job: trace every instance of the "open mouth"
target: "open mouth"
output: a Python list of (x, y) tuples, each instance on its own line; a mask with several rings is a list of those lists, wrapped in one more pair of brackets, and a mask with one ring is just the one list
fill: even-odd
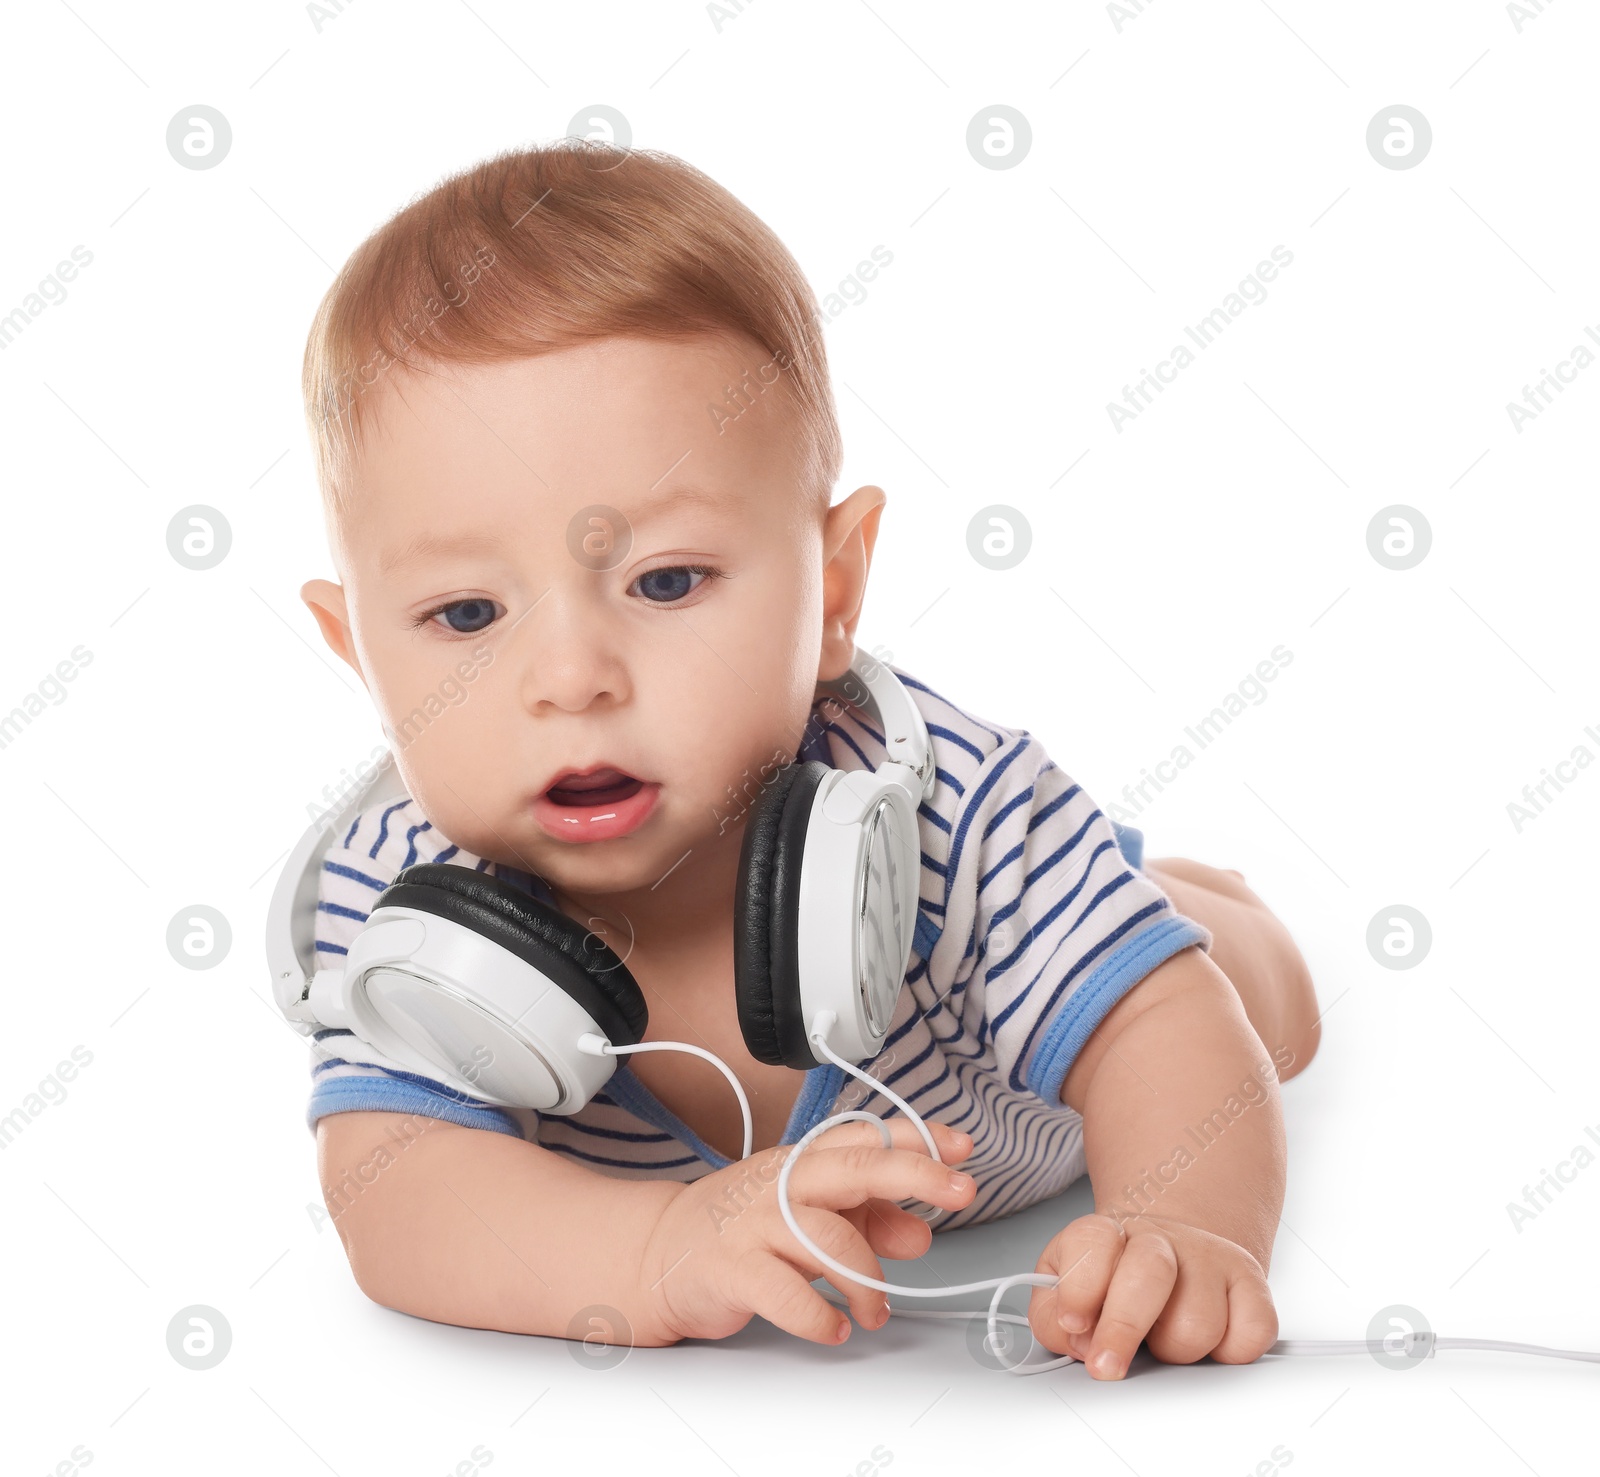
[(587, 775), (568, 775), (545, 792), (545, 799), (558, 806), (589, 808), (614, 804), (633, 797), (643, 788), (643, 781), (615, 769), (606, 768)]

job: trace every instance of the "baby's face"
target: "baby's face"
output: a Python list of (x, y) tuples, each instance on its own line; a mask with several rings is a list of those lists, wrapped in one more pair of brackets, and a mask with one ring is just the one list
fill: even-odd
[[(336, 533), (344, 586), (314, 580), (303, 592), (337, 651), (342, 640), (377, 705), (407, 788), (436, 829), (465, 850), (535, 872), (579, 896), (646, 890), (676, 868), (686, 877), (738, 847), (749, 794), (796, 750), (819, 680), (844, 671), (853, 632), (859, 597), (848, 568), (852, 546), (869, 558), (882, 492), (863, 488), (849, 517), (803, 489), (789, 390), (749, 375), (755, 403), (730, 421), (725, 390), (769, 359), (752, 344), (710, 335), (686, 342), (615, 339), (504, 364), (444, 367), (432, 376), (394, 370), (371, 392), (382, 397), (360, 453), (352, 506)], [(584, 800), (569, 787), (546, 793), (559, 775), (600, 766), (631, 777)]]

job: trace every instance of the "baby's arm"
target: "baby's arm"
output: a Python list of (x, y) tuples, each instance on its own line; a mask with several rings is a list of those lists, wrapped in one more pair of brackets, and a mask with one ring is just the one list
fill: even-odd
[[(827, 1272), (792, 1237), (777, 1208), (775, 1182), (789, 1145), (765, 1150), (692, 1183), (602, 1176), (522, 1138), (412, 1115), (356, 1111), (328, 1115), (318, 1122), (319, 1170), (357, 1284), (377, 1303), (435, 1321), (507, 1331), (659, 1347), (687, 1337), (720, 1338), (737, 1331), (756, 1313), (797, 1336), (825, 1343), (839, 1343), (840, 1313), (808, 1284), (829, 1275), (865, 1327), (880, 1326), (883, 1294)], [(973, 1183), (951, 1184), (947, 1167), (970, 1152), (972, 1140), (941, 1125), (930, 1125), (944, 1163), (928, 1158), (908, 1121), (892, 1120), (893, 1148), (885, 1148), (869, 1124), (849, 1122), (822, 1134), (797, 1163), (789, 1186), (798, 1220), (830, 1256), (883, 1281), (879, 1256), (913, 1257), (925, 1251), (932, 1232), (892, 1202), (910, 1197), (956, 1210), (972, 1199)], [(621, 1314), (625, 1327), (606, 1318), (574, 1329), (576, 1314), (597, 1305)], [(409, 1133), (405, 1148), (394, 1148), (388, 1135), (403, 1124)]]
[(1142, 1339), (1166, 1362), (1190, 1362), (1208, 1355), (1222, 1362), (1250, 1362), (1277, 1338), (1277, 1320), (1265, 1278), (1285, 1190), (1286, 1156), (1276, 1065), (1268, 1056), (1229, 980), (1200, 948), (1188, 946), (1160, 965), (1116, 1004), (1085, 1044), (1062, 1084), (1061, 1101), (1083, 1115), (1085, 1154), (1098, 1213), (1077, 1219), (1049, 1244), (1037, 1270), (1064, 1277), (1058, 1289), (1037, 1289), (1029, 1313), (1034, 1332), (1049, 1349), (1083, 1358), (1097, 1377), (1121, 1377)]
[[(330, 1114), (317, 1122), (319, 1174), (356, 1282), (371, 1299), (385, 1306), (434, 1321), (513, 1332), (566, 1336), (577, 1312), (594, 1304), (614, 1308), (628, 1321), (632, 1343), (647, 1346), (673, 1341), (659, 1336), (639, 1274), (646, 1242), (657, 1219), (682, 1186), (662, 1180), (625, 1180), (599, 1175), (525, 1139), (415, 1115), (356, 1111)], [(629, 1341), (629, 1332), (618, 1328), (606, 1341)]]

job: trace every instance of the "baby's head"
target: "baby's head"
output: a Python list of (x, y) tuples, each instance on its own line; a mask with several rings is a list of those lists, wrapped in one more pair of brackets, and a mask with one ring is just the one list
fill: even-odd
[[(576, 898), (731, 887), (746, 809), (764, 780), (795, 755), (819, 682), (847, 670), (884, 495), (870, 486), (829, 507), (842, 456), (815, 299), (794, 261), (772, 232), (715, 182), (673, 157), (570, 140), (502, 156), (448, 179), (390, 220), (354, 252), (321, 304), (309, 338), (303, 383), (338, 584), (312, 579), (301, 592), (330, 646), (360, 674), (376, 705), (407, 789), (436, 829), (465, 850), (539, 874)], [(568, 805), (544, 793), (561, 774), (612, 766), (646, 787), (619, 786), (613, 804)]]

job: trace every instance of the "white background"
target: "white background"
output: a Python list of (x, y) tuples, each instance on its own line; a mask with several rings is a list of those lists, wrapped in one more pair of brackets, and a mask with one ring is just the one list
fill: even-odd
[[(82, 244), (94, 261), (2, 350), (10, 621), (0, 657), (0, 712), (20, 702), (80, 643), (93, 660), (0, 755), (12, 1029), (0, 1034), (0, 1116), (23, 1104), (75, 1045), (93, 1062), (5, 1146), (7, 1471), (47, 1472), (82, 1443), (101, 1472), (447, 1473), (481, 1444), (510, 1470), (561, 1460), (738, 1474), (850, 1472), (885, 1446), (897, 1471), (1251, 1472), (1281, 1444), (1298, 1472), (1346, 1472), (1361, 1458), (1469, 1472), (1563, 1471), (1593, 1446), (1594, 1365), (1459, 1352), (1398, 1373), (1361, 1356), (1174, 1368), (1141, 1357), (1126, 1382), (1097, 1385), (1079, 1367), (1019, 1381), (978, 1367), (957, 1324), (902, 1323), (824, 1351), (755, 1323), (734, 1340), (635, 1352), (614, 1370), (583, 1368), (565, 1342), (435, 1326), (375, 1307), (356, 1289), (333, 1230), (319, 1229), (304, 1044), (270, 1011), (260, 933), (276, 865), (316, 796), (382, 738), (359, 683), (323, 650), (297, 586), (329, 573), (297, 388), (306, 329), (333, 272), (369, 230), (445, 174), (509, 146), (557, 137), (591, 103), (620, 108), (639, 143), (691, 159), (772, 224), (821, 294), (881, 244), (894, 261), (827, 330), (851, 487), (876, 481), (890, 494), (860, 638), (979, 715), (1028, 730), (1106, 806), (1281, 642), (1294, 656), (1275, 684), (1138, 817), (1149, 851), (1239, 868), (1302, 942), (1327, 1013), (1320, 1056), (1284, 1093), (1292, 1165), (1271, 1275), (1284, 1337), (1361, 1338), (1379, 1308), (1409, 1303), (1439, 1332), (1600, 1349), (1594, 1255), (1600, 1164), (1518, 1232), (1505, 1207), (1600, 1125), (1591, 931), (1599, 773), (1591, 767), (1518, 833), (1505, 807), (1600, 724), (1592, 650), (1597, 366), (1518, 433), (1505, 407), (1600, 324), (1595, 225), (1594, 12), (1571, 2), (1517, 25), (1496, 3), (1159, 3), (1116, 26), (1103, 6), (757, 1), (718, 27), (701, 4), (356, 3), (318, 25), (297, 4), (76, 4), (15, 7), (6, 20), (7, 231), (0, 235), (0, 316)], [(1133, 423), (1116, 432), (1105, 410), (1279, 244), (1294, 264)], [(935, 1246), (973, 1276), (1024, 1270), (1085, 1199)], [(218, 568), (194, 573), (167, 554), (167, 522), (195, 502), (225, 513), (234, 547)], [(198, 102), (227, 116), (234, 143), (215, 169), (180, 169), (164, 145), (169, 119)], [(969, 520), (995, 502), (1027, 517), (1033, 550), (1013, 571), (986, 570), (966, 552)], [(164, 944), (169, 919), (196, 902), (220, 909), (234, 936), (217, 968), (180, 969)], [(964, 146), (969, 119), (998, 102), (1028, 117), (1033, 147), (1014, 169), (982, 169)], [(1365, 147), (1369, 119), (1398, 102), (1427, 116), (1434, 144), (1417, 168), (1381, 168)], [(1395, 902), (1423, 912), (1434, 943), (1415, 969), (1383, 969), (1366, 949), (1368, 921)], [(1427, 559), (1397, 573), (1368, 553), (1367, 524), (1390, 503), (1419, 509), (1433, 531)], [(167, 1354), (168, 1320), (197, 1302), (226, 1315), (233, 1349), (203, 1374)]]

